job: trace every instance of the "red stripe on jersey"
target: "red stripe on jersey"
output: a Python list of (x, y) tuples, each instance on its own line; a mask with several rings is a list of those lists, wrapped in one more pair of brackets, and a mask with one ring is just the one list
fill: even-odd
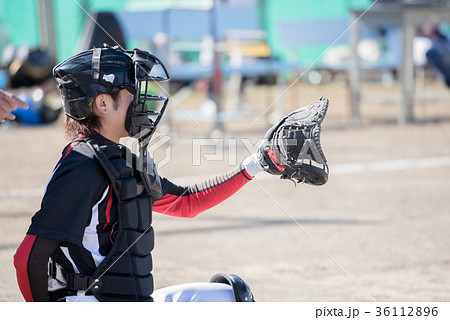
[(35, 241), (36, 237), (35, 235), (26, 235), (24, 239), (14, 255), (14, 266), (16, 270), (16, 275), (18, 284), (21, 292), (24, 298), (28, 302), (33, 302), (34, 300), (31, 292), (31, 288), (28, 275), (28, 262), (31, 250)]
[(67, 156), (76, 144), (78, 144), (78, 141), (75, 141), (71, 143), (68, 148), (64, 156), (65, 157)]
[(110, 188), (109, 197), (107, 204), (106, 213), (105, 211), (106, 219), (107, 220), (103, 228), (104, 229), (110, 222), (110, 212), (112, 204), (113, 199), (112, 194), (112, 192), (113, 188), (111, 184)]
[(224, 182), (202, 191), (180, 196), (172, 194), (168, 194), (153, 203), (153, 210), (157, 212), (173, 216), (189, 218), (194, 217), (200, 213), (222, 202), (238, 191), (241, 188), (248, 182), (250, 181), (241, 171), (239, 174)]
[[(65, 158), (68, 155), (75, 145), (79, 143), (79, 141), (75, 141), (71, 143), (66, 152), (64, 156)], [(85, 137), (84, 135), (80, 134), (79, 133), (78, 137), (81, 138)]]

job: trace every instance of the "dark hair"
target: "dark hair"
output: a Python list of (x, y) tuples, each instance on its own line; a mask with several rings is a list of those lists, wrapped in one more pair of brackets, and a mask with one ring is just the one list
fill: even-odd
[[(99, 116), (97, 116), (93, 110), (92, 105), (94, 102), (94, 98), (89, 104), (90, 111), (89, 116), (82, 120), (76, 120), (68, 116), (67, 115), (64, 124), (64, 129), (66, 137), (70, 140), (79, 135), (90, 136), (92, 131), (97, 130), (101, 128), (101, 120)], [(106, 93), (113, 99), (114, 103), (114, 108), (116, 111), (118, 107), (116, 103), (118, 99), (120, 91), (116, 91), (111, 93)]]

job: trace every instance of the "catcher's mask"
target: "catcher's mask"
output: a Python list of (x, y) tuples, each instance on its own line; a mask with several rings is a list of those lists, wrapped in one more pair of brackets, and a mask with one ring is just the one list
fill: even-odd
[(126, 89), (134, 95), (133, 101), (130, 105), (127, 115), (125, 126), (130, 136), (138, 138), (140, 142), (149, 141), (163, 115), (168, 103), (168, 98), (154, 94), (159, 89), (156, 82), (169, 80), (167, 69), (161, 61), (151, 53), (137, 49), (127, 51), (106, 45), (102, 48), (95, 48), (80, 53), (62, 62), (53, 68), (53, 72), (61, 92), (64, 110), (66, 115), (78, 121), (86, 119), (91, 111), (92, 102), (97, 95), (104, 93), (111, 93)]
[(154, 94), (159, 88), (155, 85), (159, 81), (166, 81), (170, 79), (169, 75), (165, 66), (158, 58), (148, 52), (136, 49), (127, 52), (131, 55), (134, 68), (135, 80), (135, 85), (134, 100), (129, 108), (126, 120), (126, 128), (130, 136), (134, 136), (140, 141), (149, 141), (164, 113), (169, 100), (167, 97)]

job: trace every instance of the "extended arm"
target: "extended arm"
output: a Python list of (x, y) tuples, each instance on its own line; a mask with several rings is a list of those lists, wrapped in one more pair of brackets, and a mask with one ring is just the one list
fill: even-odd
[(160, 213), (180, 217), (194, 217), (200, 213), (220, 203), (228, 198), (239, 190), (247, 183), (252, 180), (257, 173), (263, 170), (262, 168), (253, 156), (248, 156), (240, 166), (230, 171), (203, 182), (196, 183), (188, 187), (177, 186), (165, 178), (162, 179), (163, 192), (164, 196), (153, 204), (153, 210)]

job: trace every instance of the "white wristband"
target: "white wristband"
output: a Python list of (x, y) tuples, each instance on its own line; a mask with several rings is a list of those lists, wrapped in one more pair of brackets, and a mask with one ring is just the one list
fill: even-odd
[(261, 164), (259, 163), (257, 154), (255, 153), (245, 158), (241, 164), (249, 175), (253, 177), (258, 173), (264, 170)]

